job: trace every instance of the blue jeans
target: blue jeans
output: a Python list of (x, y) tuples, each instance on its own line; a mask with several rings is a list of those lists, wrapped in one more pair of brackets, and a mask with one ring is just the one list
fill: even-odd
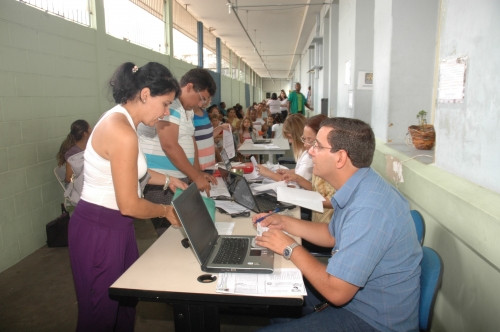
[(324, 310), (317, 312), (314, 311), (313, 307), (322, 301), (317, 299), (308, 288), (308, 295), (305, 299), (303, 311), (303, 316), (299, 318), (287, 318), (271, 319), (272, 324), (263, 328), (258, 330), (259, 332), (276, 331), (298, 332), (309, 331), (320, 332), (324, 331), (347, 332), (375, 332), (379, 331), (360, 318), (344, 308), (332, 306), (328, 306)]

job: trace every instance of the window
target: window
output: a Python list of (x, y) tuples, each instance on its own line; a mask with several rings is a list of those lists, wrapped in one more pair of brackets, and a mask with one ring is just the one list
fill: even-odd
[(131, 1), (104, 0), (106, 32), (113, 36), (161, 53), (166, 53), (164, 9), (162, 0), (129, 0)]
[(197, 34), (197, 20), (183, 7), (175, 0), (172, 4), (173, 42), (174, 57), (192, 64), (197, 65), (198, 61)]
[(173, 29), (173, 56), (177, 59), (182, 60), (186, 62), (194, 65), (198, 65), (198, 46), (197, 42), (176, 29)]
[(221, 43), (221, 74), (228, 77), (231, 77), (230, 66), (230, 49), (225, 45)]
[(90, 27), (91, 25), (91, 17), (90, 0), (74, 0), (70, 1), (66, 0), (16, 0), (18, 1), (39, 9), (48, 13), (85, 26)]
[(216, 52), (216, 38), (208, 29), (204, 27), (203, 30), (203, 41), (204, 45), (203, 52), (203, 56), (204, 68), (211, 70), (215, 72), (217, 71)]

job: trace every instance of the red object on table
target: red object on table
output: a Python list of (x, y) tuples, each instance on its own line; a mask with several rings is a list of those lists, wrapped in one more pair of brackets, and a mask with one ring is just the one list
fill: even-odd
[[(249, 162), (244, 163), (244, 164), (232, 167), (234, 169), (242, 169), (245, 174), (252, 173), (254, 168), (252, 163), (250, 162)], [(216, 169), (213, 174), (213, 176), (218, 177), (220, 177), (220, 172)]]

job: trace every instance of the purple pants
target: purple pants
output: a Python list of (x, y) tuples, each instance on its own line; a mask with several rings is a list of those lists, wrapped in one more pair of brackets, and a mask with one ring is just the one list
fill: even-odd
[(135, 320), (135, 305), (125, 304), (109, 298), (108, 289), (138, 257), (138, 251), (133, 223), (133, 218), (123, 216), (119, 211), (110, 209), (80, 200), (71, 217), (68, 232), (69, 252), (78, 303), (78, 318), (77, 331), (133, 331)]

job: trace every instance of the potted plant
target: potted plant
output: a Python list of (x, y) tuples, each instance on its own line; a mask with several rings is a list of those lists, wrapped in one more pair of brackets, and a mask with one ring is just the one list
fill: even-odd
[(416, 149), (423, 150), (429, 150), (433, 148), (435, 141), (435, 133), (434, 126), (427, 123), (426, 116), (427, 112), (424, 110), (420, 110), (417, 114), (417, 118), (419, 122), (419, 125), (413, 125), (408, 128), (412, 141), (412, 142)]

